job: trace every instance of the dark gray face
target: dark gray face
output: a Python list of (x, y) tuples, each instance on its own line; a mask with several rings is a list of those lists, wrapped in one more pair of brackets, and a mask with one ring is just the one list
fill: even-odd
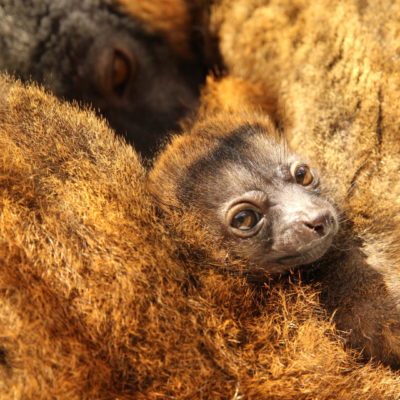
[(204, 216), (204, 220), (210, 229), (223, 236), (229, 251), (272, 273), (281, 273), (292, 267), (313, 262), (323, 255), (329, 247), (338, 229), (338, 219), (334, 207), (320, 195), (318, 178), (315, 172), (297, 156), (289, 154), (285, 146), (274, 142), (257, 127), (245, 126), (228, 138), (221, 140), (220, 145), (208, 156), (191, 167), (182, 183), (180, 197), (186, 204), (200, 210)]
[(152, 151), (158, 139), (169, 130), (176, 129), (178, 119), (195, 106), (197, 101), (197, 86), (201, 77), (200, 68), (180, 62), (164, 42), (158, 37), (147, 34), (141, 25), (129, 17), (119, 12), (113, 2), (105, 0), (0, 0), (0, 70), (9, 72), (24, 80), (32, 79), (43, 84), (57, 96), (70, 100), (74, 99), (91, 104), (107, 118), (114, 129), (135, 144), (136, 148), (146, 154)]

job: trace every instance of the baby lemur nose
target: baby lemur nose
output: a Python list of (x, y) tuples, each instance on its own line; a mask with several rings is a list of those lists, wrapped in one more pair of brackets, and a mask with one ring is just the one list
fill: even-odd
[(320, 212), (316, 215), (311, 216), (300, 222), (300, 224), (303, 224), (303, 227), (308, 234), (312, 233), (311, 234), (318, 237), (324, 237), (328, 233), (331, 223), (333, 216), (330, 211), (326, 210)]

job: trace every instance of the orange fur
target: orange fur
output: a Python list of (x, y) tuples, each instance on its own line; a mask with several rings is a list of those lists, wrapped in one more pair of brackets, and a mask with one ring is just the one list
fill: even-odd
[(225, 273), (229, 263), (194, 217), (173, 212), (161, 218), (153, 199), (146, 190), (146, 174), (136, 154), (91, 113), (61, 102), (33, 86), (24, 86), (1, 76), (0, 119), (0, 264), (0, 399), (149, 399), (172, 398), (221, 399), (241, 397), (259, 399), (283, 398), (288, 399), (398, 399), (400, 378), (384, 368), (360, 364), (342, 348), (341, 341), (319, 306), (315, 289), (301, 284), (281, 281), (255, 290), (242, 278)]

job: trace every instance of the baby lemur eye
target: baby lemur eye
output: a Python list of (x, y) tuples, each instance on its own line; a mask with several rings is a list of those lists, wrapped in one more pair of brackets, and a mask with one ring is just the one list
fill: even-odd
[(225, 214), (224, 225), (229, 232), (234, 235), (243, 238), (247, 238), (256, 235), (264, 225), (265, 217), (265, 211), (267, 200), (265, 194), (259, 191), (252, 191), (244, 193), (235, 199), (233, 199), (231, 205), (228, 206)]
[(235, 228), (243, 231), (247, 231), (250, 230), (255, 227), (261, 218), (260, 214), (253, 210), (242, 210), (233, 216), (231, 224), (231, 226)]
[(111, 79), (111, 83), (113, 92), (119, 96), (123, 96), (125, 89), (134, 70), (133, 60), (121, 51), (114, 49), (112, 63)]
[(296, 183), (306, 186), (310, 185), (314, 180), (314, 176), (309, 166), (305, 164), (302, 164), (298, 162), (294, 162), (291, 166), (290, 168), (290, 172), (293, 178), (295, 179)]

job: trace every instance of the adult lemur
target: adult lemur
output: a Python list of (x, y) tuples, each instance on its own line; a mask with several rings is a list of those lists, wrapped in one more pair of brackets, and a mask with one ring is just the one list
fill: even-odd
[[(190, 14), (179, 0), (157, 5), (154, 1), (143, 1), (132, 11), (129, 7), (130, 3), (104, 0), (47, 0), (38, 2), (21, 0), (0, 0), (0, 70), (9, 72), (26, 81), (33, 80), (42, 84), (60, 98), (88, 103), (106, 117), (114, 129), (135, 144), (135, 148), (146, 155), (151, 154), (162, 135), (172, 129), (178, 129), (177, 121), (194, 107), (197, 101), (197, 87), (202, 78), (203, 68), (200, 59), (187, 50), (182, 50), (184, 44), (176, 45), (167, 38), (184, 25), (191, 25)], [(180, 25), (174, 22), (169, 30), (156, 29), (159, 25), (166, 24), (173, 14)], [(188, 32), (186, 48), (192, 43)]]

